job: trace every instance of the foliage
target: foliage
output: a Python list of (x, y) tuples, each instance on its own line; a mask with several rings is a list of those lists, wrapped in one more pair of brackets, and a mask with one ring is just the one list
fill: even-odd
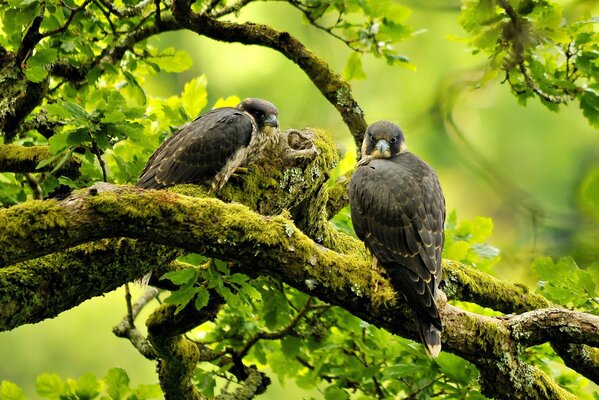
[[(43, 373), (36, 378), (36, 392), (42, 398), (52, 400), (98, 399), (131, 400), (159, 399), (163, 396), (158, 384), (152, 385), (139, 385), (134, 388), (130, 387), (129, 377), (122, 368), (114, 368), (109, 370), (103, 378), (99, 379), (91, 373), (86, 373), (76, 380), (69, 378), (65, 381), (55, 374)], [(0, 386), (0, 400), (25, 400), (24, 394), (21, 389), (13, 383), (8, 381), (1, 381)]]
[(551, 301), (571, 308), (599, 315), (599, 296), (598, 292), (599, 272), (599, 263), (594, 263), (584, 270), (579, 268), (574, 260), (569, 257), (565, 257), (555, 262), (549, 257), (536, 259), (533, 265), (533, 270), (538, 274), (539, 278), (538, 287), (540, 292)]
[(599, 33), (597, 26), (599, 19), (584, 15), (564, 23), (566, 16), (561, 5), (549, 0), (466, 0), (463, 4), (462, 12), (459, 19), (461, 24), (470, 35), (467, 39), (473, 53), (484, 52), (490, 54), (486, 71), (480, 82), (485, 84), (501, 73), (521, 103), (525, 104), (527, 99), (536, 95), (550, 110), (557, 111), (559, 104), (577, 100), (584, 115), (592, 125), (599, 128), (599, 63)]
[[(215, 320), (199, 326), (190, 333), (190, 337), (216, 355), (242, 359), (246, 362), (270, 366), (281, 382), (292, 380), (303, 390), (321, 390), (325, 399), (349, 399), (356, 391), (360, 398), (411, 396), (422, 400), (429, 397), (483, 399), (478, 390), (476, 369), (464, 360), (446, 353), (436, 360), (428, 359), (421, 347), (362, 321), (343, 310), (321, 303), (301, 292), (268, 278), (261, 278), (247, 282), (247, 277), (230, 273), (225, 263), (215, 260), (197, 270), (190, 268), (167, 274), (171, 281), (183, 285), (166, 299), (167, 303), (178, 292), (192, 292), (189, 288), (192, 280), (198, 288), (195, 306), (201, 308), (197, 301), (202, 295), (202, 285), (193, 280), (202, 274), (204, 285), (216, 289), (217, 293), (228, 299)], [(200, 365), (196, 372), (196, 383), (203, 395), (212, 396), (218, 382), (235, 381), (235, 377), (227, 372), (232, 365), (224, 365), (215, 359), (214, 366)], [(181, 300), (186, 304), (193, 299), (192, 295)], [(236, 292), (235, 298), (231, 298), (230, 288)]]
[(493, 227), (493, 222), (490, 218), (480, 217), (476, 217), (472, 220), (463, 220), (457, 223), (457, 213), (454, 209), (447, 217), (445, 235), (445, 243), (443, 257), (449, 259), (459, 261), (465, 264), (471, 265), (491, 274), (492, 268), (499, 260), (499, 249), (485, 242), (492, 235)]
[(350, 54), (343, 72), (344, 79), (355, 80), (365, 79), (366, 75), (362, 69), (361, 54), (370, 54), (377, 58), (385, 60), (388, 64), (414, 68), (407, 57), (399, 54), (393, 45), (412, 36), (412, 30), (405, 24), (405, 20), (410, 16), (411, 10), (405, 6), (390, 0), (368, 0), (332, 1), (290, 0), (290, 4), (302, 11), (308, 23), (315, 26), (340, 40), (354, 51)]

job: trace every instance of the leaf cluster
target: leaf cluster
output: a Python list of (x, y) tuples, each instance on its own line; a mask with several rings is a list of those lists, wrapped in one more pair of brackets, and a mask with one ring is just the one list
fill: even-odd
[(597, 26), (599, 19), (590, 15), (566, 16), (561, 5), (551, 0), (466, 0), (463, 6), (459, 21), (469, 35), (466, 40), (471, 47), (473, 53), (483, 52), (489, 54), (486, 71), (480, 82), (484, 85), (502, 72), (505, 77), (504, 82), (508, 83), (520, 102), (524, 105), (528, 98), (536, 96), (552, 111), (557, 111), (559, 104), (576, 100), (589, 123), (599, 127), (599, 61), (599, 33)]
[[(135, 388), (130, 387), (130, 381), (126, 371), (120, 368), (111, 368), (104, 377), (99, 379), (91, 373), (87, 373), (76, 379), (69, 378), (65, 381), (55, 374), (44, 373), (37, 377), (35, 384), (37, 394), (43, 399), (56, 400), (71, 400), (82, 399), (91, 400), (95, 399), (108, 400), (145, 400), (162, 398), (162, 393), (158, 384), (150, 385), (139, 385)], [(0, 399), (7, 400), (26, 400), (23, 392), (18, 386), (9, 381), (1, 381), (0, 386)]]

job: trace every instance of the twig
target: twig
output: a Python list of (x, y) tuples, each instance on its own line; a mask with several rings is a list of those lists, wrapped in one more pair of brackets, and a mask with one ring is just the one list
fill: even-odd
[(525, 66), (523, 62), (518, 63), (519, 69), (523, 76), (528, 87), (535, 93), (540, 97), (546, 101), (555, 104), (566, 103), (571, 100), (573, 100), (574, 96), (568, 94), (560, 96), (558, 95), (552, 95), (545, 92), (538, 86), (534, 80)]
[(214, 18), (219, 18), (225, 15), (227, 15), (231, 13), (235, 13), (239, 12), (241, 8), (242, 8), (254, 0), (241, 0), (236, 3), (234, 3), (231, 5), (213, 13), (210, 14)]
[(253, 336), (244, 346), (241, 350), (235, 353), (236, 356), (241, 359), (246, 356), (249, 351), (258, 341), (263, 339), (268, 340), (274, 340), (282, 338), (290, 334), (300, 321), (311, 309), (311, 305), (314, 297), (310, 296), (303, 307), (285, 327), (277, 331), (269, 332), (262, 331)]
[(132, 305), (130, 300), (131, 300), (130, 294), (127, 283), (126, 285), (127, 313), (117, 325), (113, 329), (113, 333), (118, 337), (124, 338), (128, 339), (137, 350), (141, 354), (148, 359), (153, 360), (157, 357), (152, 347), (148, 341), (134, 325), (134, 321), (143, 308), (158, 295), (160, 291), (156, 288), (152, 287), (148, 287), (141, 297)]
[(39, 183), (39, 182), (32, 173), (25, 173), (24, 175), (29, 186), (32, 189), (33, 193), (34, 199), (39, 200), (43, 199), (43, 191)]
[[(53, 30), (45, 32), (41, 35), (40, 40), (47, 37), (60, 33), (64, 33), (68, 28), (73, 20), (76, 14), (80, 12), (86, 8), (94, 0), (85, 0), (85, 2), (78, 7), (72, 9), (67, 20), (64, 25)], [(63, 6), (68, 8), (64, 3)]]

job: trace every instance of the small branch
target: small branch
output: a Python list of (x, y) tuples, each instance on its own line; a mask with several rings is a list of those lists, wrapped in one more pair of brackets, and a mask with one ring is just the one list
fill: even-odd
[(552, 95), (545, 92), (538, 86), (530, 74), (527, 68), (525, 67), (524, 62), (518, 63), (519, 69), (523, 76), (528, 87), (536, 94), (544, 100), (551, 103), (558, 104), (562, 103), (566, 103), (574, 98), (573, 96), (568, 94), (559, 96), (560, 95)]
[(204, 15), (211, 14), (215, 7), (219, 4), (221, 0), (210, 0), (210, 1), (206, 3), (202, 10), (201, 9), (200, 14)]
[(547, 342), (581, 344), (583, 344), (595, 347), (599, 347), (599, 317), (594, 315), (571, 311), (566, 309), (552, 308), (532, 311), (519, 315), (510, 318), (508, 323), (513, 336), (517, 339), (520, 344), (524, 346), (532, 346)]
[(33, 192), (33, 198), (37, 200), (42, 200), (43, 198), (43, 190), (40, 185), (38, 180), (36, 178), (32, 173), (25, 173), (24, 175), (27, 182)]
[(241, 359), (246, 356), (252, 347), (260, 340), (274, 340), (282, 338), (289, 335), (301, 320), (311, 309), (311, 305), (313, 301), (313, 297), (309, 297), (306, 303), (303, 307), (285, 327), (275, 332), (267, 332), (263, 331), (258, 333), (248, 340), (240, 351), (236, 352), (236, 356)]
[[(215, 18), (216, 19), (229, 14), (238, 12), (245, 6), (255, 0), (239, 0), (238, 2), (234, 3), (227, 7), (224, 7), (220, 10), (213, 12), (210, 13), (211, 17)], [(218, 1), (215, 2), (218, 3)]]
[(103, 153), (104, 152), (100, 149), (95, 141), (92, 141), (92, 144), (91, 151), (96, 157), (100, 166), (102, 173), (103, 178), (103, 182), (107, 183), (107, 175), (106, 166), (104, 161), (102, 157)]
[(70, 10), (70, 13), (65, 24), (53, 30), (45, 32), (46, 33), (41, 34), (40, 40), (47, 37), (60, 33), (64, 33), (68, 28), (74, 19), (75, 15), (84, 10), (88, 5), (95, 0), (85, 0), (80, 6)]
[(254, 398), (258, 395), (265, 392), (266, 389), (271, 382), (267, 375), (259, 371), (254, 367), (247, 367), (247, 378), (239, 384), (242, 385), (232, 393), (222, 394), (215, 397), (215, 400), (250, 400)]
[(125, 283), (127, 304), (127, 313), (120, 322), (113, 329), (113, 333), (118, 337), (127, 338), (138, 351), (145, 357), (150, 360), (155, 360), (157, 356), (152, 347), (148, 341), (135, 326), (134, 321), (141, 310), (158, 295), (159, 291), (158, 289), (151, 287), (147, 288), (143, 295), (136, 301), (134, 305), (131, 305), (131, 296), (128, 288), (128, 284)]

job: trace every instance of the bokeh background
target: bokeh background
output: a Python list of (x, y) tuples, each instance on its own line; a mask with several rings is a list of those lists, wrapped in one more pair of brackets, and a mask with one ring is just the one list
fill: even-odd
[[(481, 88), (476, 85), (483, 72), (486, 55), (474, 55), (459, 38), (466, 35), (457, 22), (460, 4), (455, 1), (407, 1), (413, 13), (408, 22), (417, 34), (398, 46), (400, 53), (409, 58), (415, 70), (391, 66), (367, 56), (362, 59), (366, 79), (352, 82), (354, 96), (364, 110), (368, 123), (384, 118), (398, 123), (405, 131), (409, 148), (426, 160), (437, 170), (446, 195), (448, 210), (457, 210), (458, 220), (482, 216), (492, 217), (495, 227), (490, 243), (501, 250), (501, 260), (494, 268), (494, 274), (503, 279), (524, 282), (534, 287), (536, 279), (529, 266), (536, 257), (572, 255), (581, 267), (599, 259), (599, 230), (597, 221), (586, 209), (580, 190), (585, 179), (599, 171), (599, 132), (589, 126), (576, 105), (564, 107), (557, 113), (549, 111), (534, 98), (524, 107), (519, 104), (507, 86), (498, 79)], [(174, 32), (153, 39), (154, 45), (187, 49), (194, 62), (193, 68), (182, 74), (161, 74), (145, 82), (144, 86), (150, 95), (167, 97), (181, 93), (185, 82), (202, 74), (206, 75), (208, 82), (209, 108), (218, 98), (231, 96), (267, 98), (279, 106), (281, 127), (317, 127), (326, 129), (335, 137), (341, 154), (350, 159), (355, 158), (355, 148), (350, 135), (340, 116), (298, 67), (273, 50), (237, 44), (220, 43), (185, 32)], [(153, 364), (146, 361), (125, 341), (112, 336), (111, 329), (125, 314), (124, 293), (122, 289), (90, 301), (53, 319), (0, 334), (0, 378), (12, 381), (23, 387), (29, 398), (35, 398), (34, 377), (43, 372), (54, 372), (63, 377), (78, 377), (88, 371), (102, 377), (110, 367), (121, 366), (129, 373), (133, 384), (157, 382)], [(340, 42), (303, 23), (300, 13), (286, 4), (277, 2), (255, 2), (243, 9), (238, 19), (265, 23), (277, 29), (289, 31), (340, 73), (351, 51)], [(290, 389), (275, 388), (263, 398), (297, 398)], [(597, 14), (597, 4), (582, 1), (576, 4)]]

